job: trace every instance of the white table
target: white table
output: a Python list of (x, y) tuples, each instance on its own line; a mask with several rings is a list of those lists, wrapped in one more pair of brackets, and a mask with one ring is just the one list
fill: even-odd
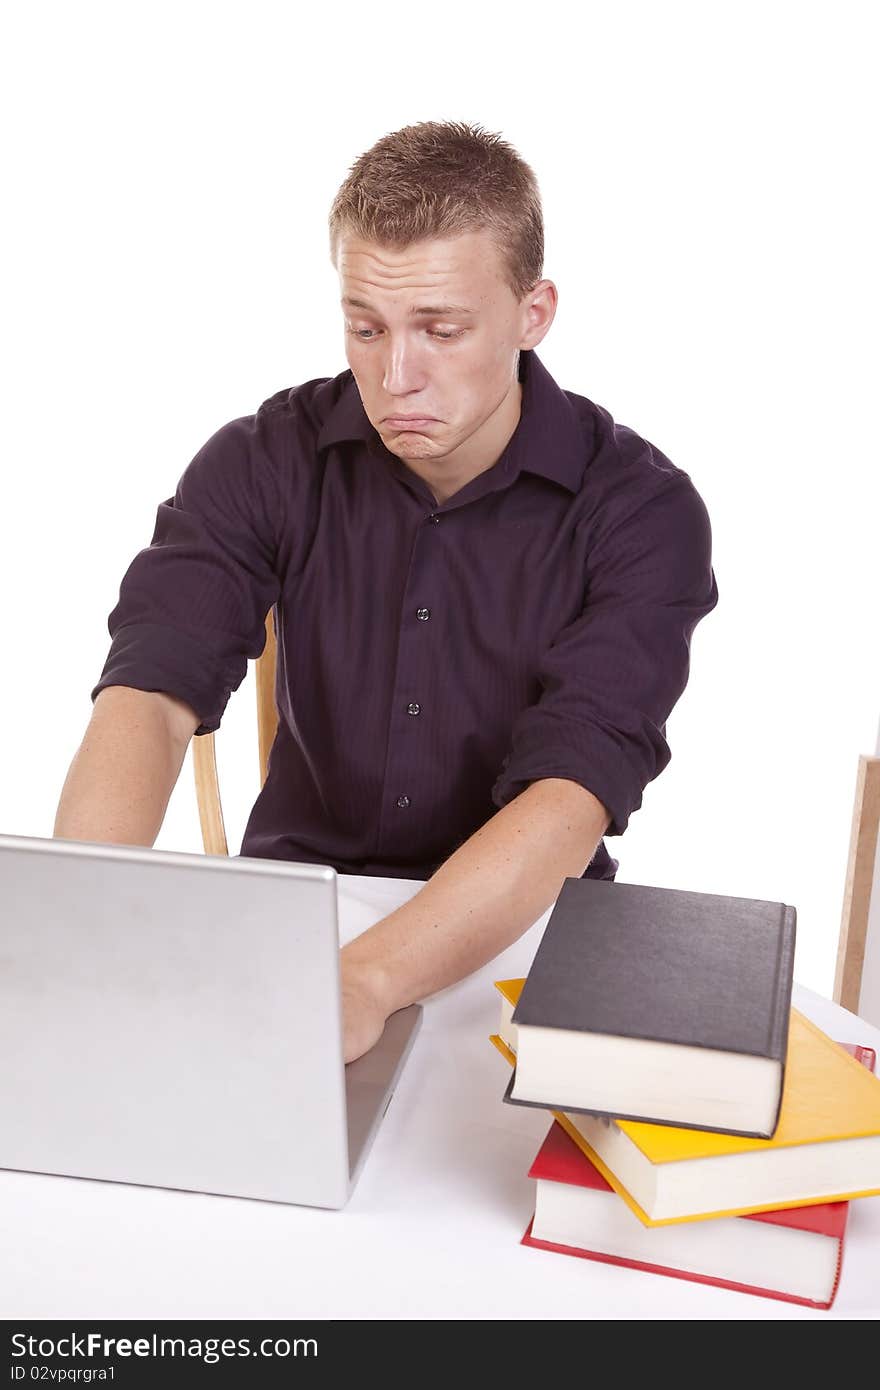
[[(880, 1197), (852, 1203), (841, 1286), (833, 1309), (822, 1311), (523, 1247), (519, 1242), (533, 1209), (533, 1181), (525, 1176), (549, 1123), (546, 1112), (502, 1103), (510, 1068), (488, 1040), (501, 1010), (493, 980), (526, 975), (549, 911), (522, 938), (481, 972), (427, 1000), (422, 1028), (351, 1200), (340, 1212), (88, 1180), (0, 1171), (0, 1317), (8, 1319), (506, 1319), (657, 1318), (684, 1319), (877, 1318), (880, 1313)], [(340, 927), (345, 941), (418, 891), (422, 882), (340, 876)], [(880, 1047), (880, 1030), (796, 983), (793, 1002), (832, 1037)]]

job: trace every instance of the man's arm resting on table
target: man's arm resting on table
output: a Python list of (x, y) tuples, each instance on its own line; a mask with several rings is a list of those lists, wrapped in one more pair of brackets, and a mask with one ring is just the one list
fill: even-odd
[(159, 832), (191, 738), (200, 721), (187, 704), (165, 693), (144, 691), (124, 686), (107, 686), (98, 693), (83, 740), (70, 765), (57, 808), (53, 838), (152, 846)]
[(517, 940), (556, 900), (565, 878), (582, 876), (612, 818), (602, 802), (579, 784), (567, 779), (549, 778), (534, 782), (498, 812), (455, 851), (411, 899), (344, 947), (341, 954), (347, 1062), (368, 1049), (379, 1037), (389, 1014), (471, 974)]

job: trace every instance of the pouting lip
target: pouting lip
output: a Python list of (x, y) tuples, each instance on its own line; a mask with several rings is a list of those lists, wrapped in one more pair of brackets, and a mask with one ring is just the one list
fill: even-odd
[(435, 422), (434, 417), (418, 416), (396, 416), (392, 415), (384, 418), (383, 423), (396, 424), (430, 423)]

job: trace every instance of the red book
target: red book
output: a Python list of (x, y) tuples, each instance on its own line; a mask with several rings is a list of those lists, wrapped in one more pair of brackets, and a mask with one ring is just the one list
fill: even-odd
[[(526, 1245), (561, 1253), (825, 1309), (831, 1307), (839, 1284), (849, 1203), (844, 1201), (657, 1227), (644, 1227), (558, 1122), (554, 1121), (528, 1173), (536, 1182), (536, 1211), (521, 1241)], [(855, 1044), (841, 1044), (872, 1071), (876, 1060), (874, 1049)]]

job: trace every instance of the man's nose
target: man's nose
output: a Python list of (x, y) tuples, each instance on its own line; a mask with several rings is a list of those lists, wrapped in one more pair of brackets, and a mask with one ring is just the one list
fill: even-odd
[(399, 342), (388, 345), (383, 375), (383, 389), (389, 397), (404, 397), (420, 390), (425, 385), (425, 374), (418, 350), (411, 344)]

